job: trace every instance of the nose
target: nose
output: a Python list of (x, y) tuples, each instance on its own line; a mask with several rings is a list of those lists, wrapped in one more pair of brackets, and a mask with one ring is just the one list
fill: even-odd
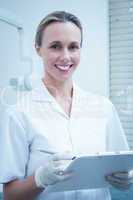
[(66, 48), (64, 48), (61, 53), (60, 59), (64, 61), (69, 61), (70, 59), (70, 53), (68, 49)]

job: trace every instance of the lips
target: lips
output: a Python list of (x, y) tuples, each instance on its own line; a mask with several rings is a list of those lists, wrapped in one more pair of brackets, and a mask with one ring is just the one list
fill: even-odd
[(55, 64), (55, 67), (58, 69), (62, 71), (68, 71), (72, 66), (72, 64), (62, 65)]

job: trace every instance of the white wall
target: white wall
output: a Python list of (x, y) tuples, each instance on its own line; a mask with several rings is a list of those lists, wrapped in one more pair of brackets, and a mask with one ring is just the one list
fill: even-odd
[(33, 47), (33, 43), (36, 27), (39, 22), (43, 16), (52, 11), (57, 10), (65, 10), (73, 13), (77, 15), (81, 19), (84, 29), (84, 37), (81, 62), (79, 68), (76, 73), (74, 77), (80, 86), (90, 91), (105, 95), (108, 95), (108, 64), (107, 60), (108, 56), (108, 47), (107, 43), (108, 37), (108, 31), (107, 8), (107, 0), (88, 0), (84, 1), (80, 0), (37, 0), (38, 1), (26, 0), (21, 1), (15, 0), (0, 0), (0, 7), (9, 10), (19, 16), (23, 21), (25, 29), (25, 50), (27, 54), (32, 54), (34, 62), (34, 67), (33, 71), (36, 73), (41, 73), (41, 63), (39, 59), (36, 55)]

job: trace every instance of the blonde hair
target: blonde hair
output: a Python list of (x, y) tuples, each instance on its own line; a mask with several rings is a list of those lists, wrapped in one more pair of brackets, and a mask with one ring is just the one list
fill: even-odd
[(44, 29), (50, 24), (56, 22), (61, 22), (65, 23), (66, 22), (70, 22), (74, 24), (80, 29), (81, 33), (81, 43), (80, 43), (82, 47), (83, 33), (82, 26), (80, 20), (74, 15), (70, 13), (63, 11), (56, 11), (51, 13), (47, 15), (46, 16), (46, 17), (42, 19), (39, 25), (38, 25), (35, 37), (35, 46), (36, 44), (39, 48), (41, 46), (42, 42), (42, 38)]

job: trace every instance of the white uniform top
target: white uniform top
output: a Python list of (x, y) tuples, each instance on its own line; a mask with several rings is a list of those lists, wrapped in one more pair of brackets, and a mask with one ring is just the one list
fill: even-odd
[[(46, 163), (49, 158), (48, 154), (43, 153), (39, 151), (40, 149), (45, 150), (58, 152), (62, 153), (66, 151), (71, 151), (74, 155), (94, 153), (100, 151), (107, 151), (128, 150), (128, 145), (115, 109), (111, 102), (107, 98), (91, 94), (80, 89), (74, 84), (72, 105), (70, 117), (66, 114), (55, 100), (50, 94), (41, 81), (40, 82), (38, 88), (35, 89), (27, 94), (21, 101), (19, 105), (8, 108), (3, 116), (3, 123), (1, 127), (0, 142), (0, 155), (1, 159), (0, 170), (0, 183), (5, 183), (15, 179), (23, 179), (27, 176), (32, 175), (36, 168)], [(43, 199), (48, 200), (98, 200), (111, 200), (110, 194), (108, 189), (94, 189), (92, 190), (86, 190), (45, 194), (45, 191), (38, 196), (37, 200)]]

